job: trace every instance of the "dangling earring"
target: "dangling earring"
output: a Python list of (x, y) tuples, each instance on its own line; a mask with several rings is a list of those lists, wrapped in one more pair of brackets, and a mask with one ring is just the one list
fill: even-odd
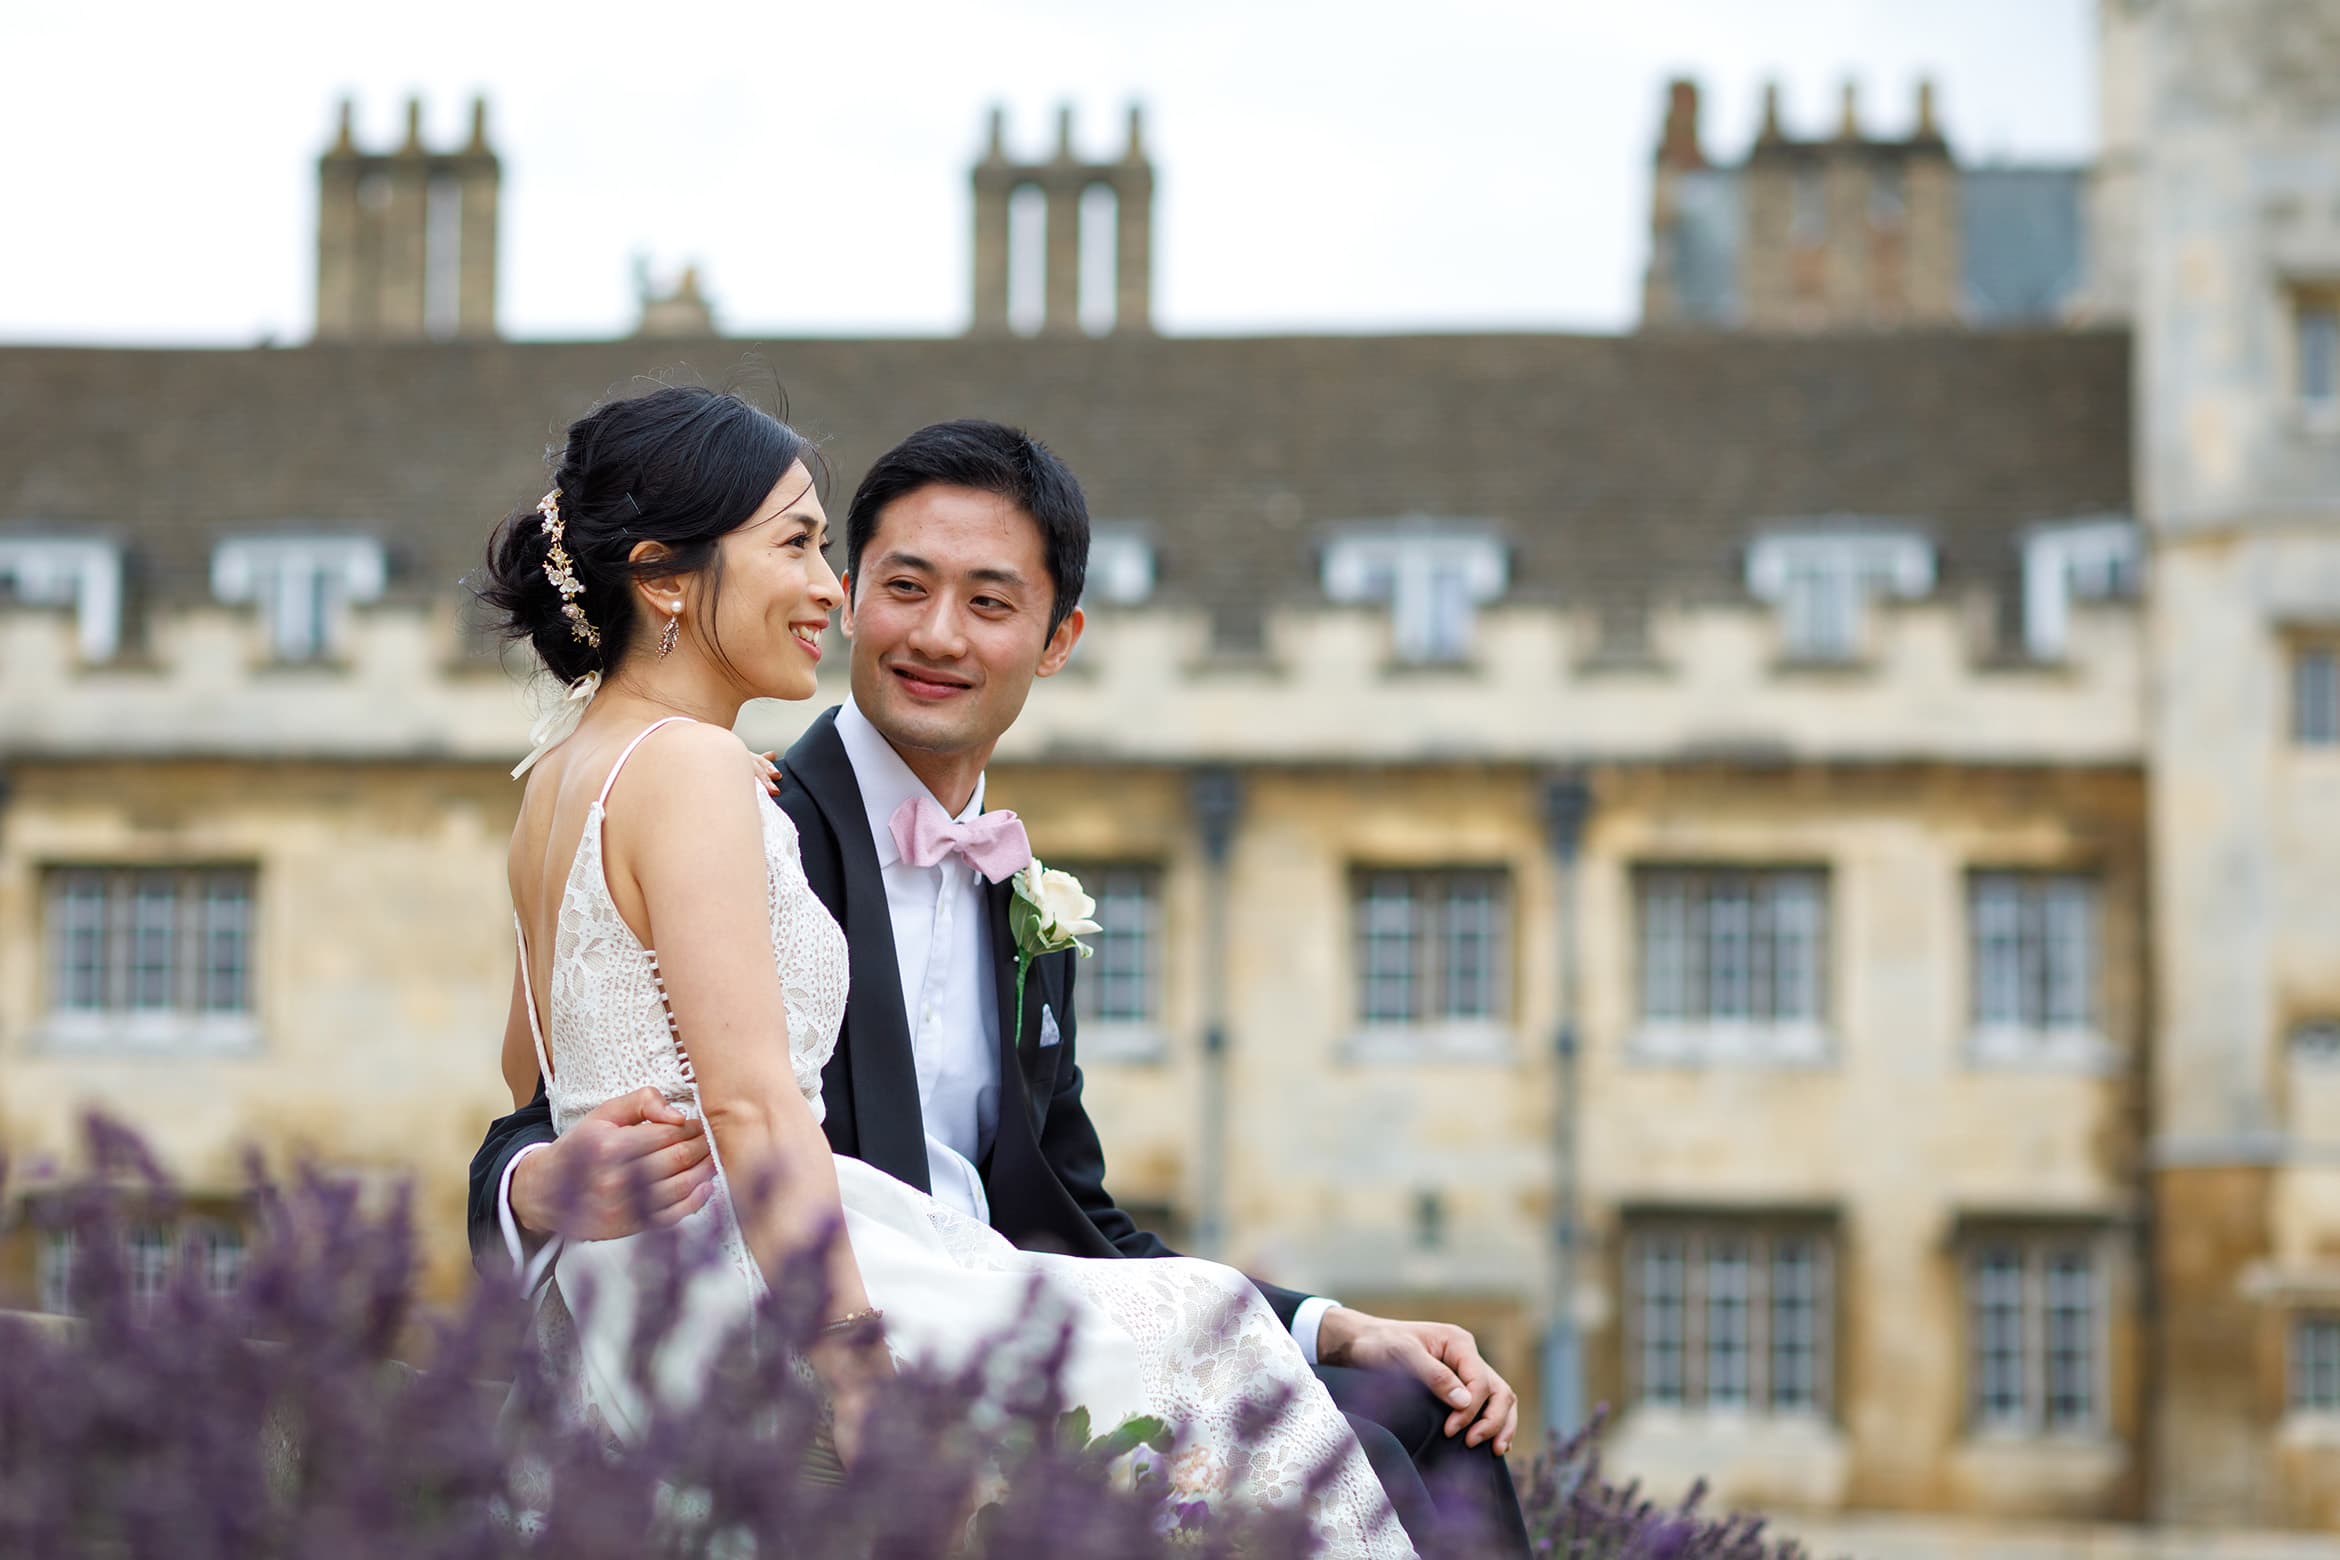
[(679, 612), (670, 615), (661, 635), (658, 654), (662, 659), (671, 653), (675, 647), (679, 636)]

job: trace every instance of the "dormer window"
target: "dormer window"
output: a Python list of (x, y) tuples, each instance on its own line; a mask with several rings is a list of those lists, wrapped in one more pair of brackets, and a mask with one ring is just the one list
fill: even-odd
[(1386, 603), (1392, 608), (1393, 648), (1399, 661), (1412, 664), (1451, 663), (1467, 659), (1472, 647), (1477, 609), (1500, 598), (1508, 584), (1508, 550), (1490, 521), (1436, 521), (1424, 518), (1390, 523), (1360, 523), (1340, 528), (1322, 550), (1322, 585), (1328, 599), (1344, 603)]
[(1112, 605), (1125, 606), (1143, 603), (1152, 596), (1156, 579), (1156, 551), (1144, 527), (1137, 523), (1099, 523), (1093, 528), (1087, 570), (1087, 594)]
[(120, 546), (101, 538), (48, 535), (0, 536), (0, 584), (11, 588), (17, 600), (34, 606), (71, 606), (75, 613), (77, 653), (86, 664), (111, 661), (120, 649), (123, 595), (123, 566)]
[(338, 649), (348, 605), (378, 600), (385, 589), (387, 570), (385, 551), (379, 541), (367, 536), (310, 534), (242, 537), (222, 541), (214, 551), (212, 581), (214, 596), (224, 604), (258, 604), (273, 659), (290, 663), (326, 659)]
[(2023, 544), (2023, 627), (2025, 651), (2036, 660), (2060, 660), (2068, 646), (2070, 606), (2076, 600), (2133, 599), (2138, 593), (2143, 566), (2138, 526), (2126, 517), (2112, 516), (2041, 527), (2029, 533)]
[(1805, 530), (1781, 531), (1762, 536), (1748, 550), (1746, 572), (1748, 590), (1758, 599), (1780, 607), (1787, 656), (1806, 661), (1851, 661), (1859, 656), (1864, 646), (1867, 603), (1878, 595), (1914, 600), (1930, 593), (1934, 582), (1934, 553), (1930, 542), (1914, 531), (1858, 529), (1838, 524)]

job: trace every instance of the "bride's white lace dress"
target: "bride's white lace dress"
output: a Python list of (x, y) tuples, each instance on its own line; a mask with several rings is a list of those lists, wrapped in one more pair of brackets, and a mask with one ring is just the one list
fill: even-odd
[[(1133, 1413), (1154, 1413), (1190, 1431), (1178, 1482), (1219, 1488), (1229, 1498), (1275, 1505), (1299, 1499), (1309, 1472), (1331, 1459), (1338, 1469), (1309, 1516), (1330, 1556), (1403, 1556), (1413, 1554), (1349, 1426), (1257, 1291), (1234, 1269), (1194, 1259), (1097, 1259), (1032, 1253), (864, 1162), (839, 1155), (836, 1164), (848, 1236), (872, 1303), (883, 1309), (889, 1342), (900, 1356), (954, 1362), (1031, 1316), (1034, 1276), (1075, 1329), (1063, 1387), (1102, 1429)], [(546, 1005), (551, 1042), (536, 1034), (556, 1134), (600, 1105), (648, 1084), (693, 1117), (701, 1113), (684, 1037), (672, 1033), (655, 954), (636, 938), (610, 900), (602, 859), (602, 831), (609, 791), (625, 761), (662, 720), (629, 743), (589, 813), (560, 904)], [(785, 1003), (794, 1080), (818, 1120), (824, 1113), (820, 1074), (837, 1045), (848, 987), (845, 935), (806, 883), (793, 824), (759, 792), (771, 938)], [(637, 1285), (650, 1281), (643, 1255), (633, 1239), (567, 1243), (554, 1260), (552, 1281), (565, 1301), (590, 1290), (591, 1303), (570, 1305), (578, 1385), (588, 1406), (619, 1434), (632, 1434), (647, 1412), (626, 1367)], [(687, 1401), (710, 1346), (766, 1289), (737, 1225), (718, 1155), (714, 1197), (685, 1223), (717, 1238), (727, 1260), (697, 1276), (655, 1375), (655, 1391)], [(1229, 1457), (1242, 1404), (1282, 1387), (1294, 1392), (1291, 1411), (1238, 1461)]]

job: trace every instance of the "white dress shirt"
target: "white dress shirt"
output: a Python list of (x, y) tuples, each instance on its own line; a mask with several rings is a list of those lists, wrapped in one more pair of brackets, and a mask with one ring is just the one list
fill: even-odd
[[(976, 1167), (989, 1152), (996, 1133), (1001, 1089), (998, 1004), (992, 965), (991, 937), (980, 874), (956, 858), (922, 869), (901, 860), (890, 819), (903, 802), (930, 793), (889, 743), (848, 698), (835, 721), (860, 791), (886, 892), (903, 1004), (912, 1039), (932, 1196), (981, 1223), (990, 1223), (988, 1198)], [(539, 1252), (530, 1264), (509, 1200), (511, 1170), (540, 1143), (516, 1155), (505, 1170), (499, 1203), (507, 1249), (533, 1285), (551, 1253)], [(1306, 1359), (1315, 1365), (1322, 1317), (1338, 1302), (1313, 1296), (1300, 1305), (1291, 1329)], [(980, 777), (959, 822), (981, 813), (986, 782)]]
[[(887, 896), (902, 1001), (912, 1040), (933, 1197), (979, 1222), (989, 1223), (988, 1200), (976, 1167), (989, 1152), (996, 1134), (1001, 1086), (997, 992), (991, 964), (991, 939), (981, 875), (956, 856), (923, 869), (902, 860), (890, 826), (893, 815), (906, 801), (932, 795), (889, 743), (848, 698), (835, 721), (861, 793)], [(982, 811), (985, 787), (982, 777), (955, 821), (970, 820)]]

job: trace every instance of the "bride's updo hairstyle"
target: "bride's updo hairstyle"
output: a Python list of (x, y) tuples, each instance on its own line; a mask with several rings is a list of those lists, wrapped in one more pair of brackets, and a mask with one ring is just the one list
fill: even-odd
[[(526, 640), (553, 675), (565, 683), (619, 666), (640, 630), (633, 582), (714, 571), (705, 581), (704, 609), (709, 617), (721, 584), (718, 541), (750, 519), (793, 463), (815, 466), (817, 451), (779, 418), (735, 394), (699, 386), (673, 386), (603, 404), (575, 421), (549, 459), (563, 546), (580, 593), (566, 599), (547, 568), (553, 539), (541, 504), (514, 510), (492, 532), (478, 594), (492, 630), (506, 641)], [(663, 543), (669, 553), (654, 563), (635, 564), (628, 554), (644, 540)], [(599, 641), (597, 648), (564, 608), (572, 598)]]

